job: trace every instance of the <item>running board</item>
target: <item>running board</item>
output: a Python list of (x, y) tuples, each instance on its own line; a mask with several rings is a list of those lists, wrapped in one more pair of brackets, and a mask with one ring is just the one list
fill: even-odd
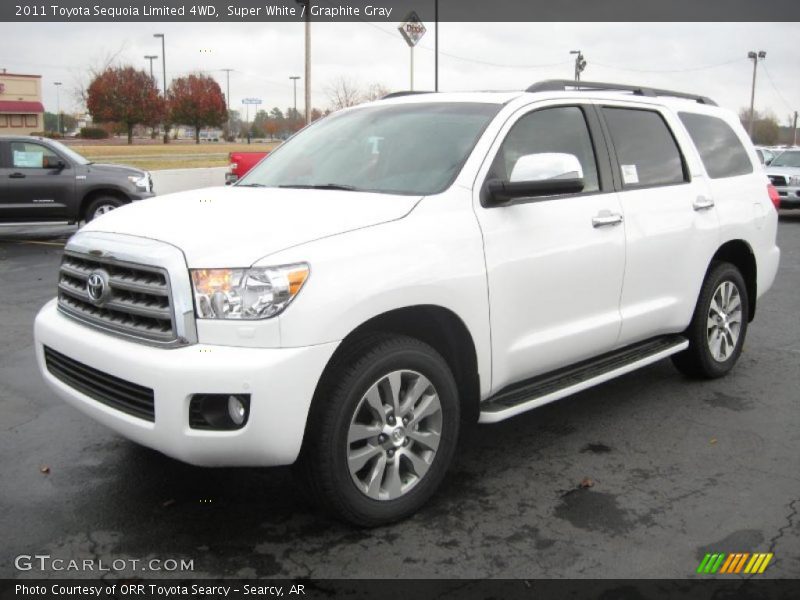
[(685, 349), (689, 344), (687, 339), (679, 335), (671, 335), (656, 338), (604, 354), (600, 356), (532, 379), (509, 387), (482, 403), (479, 423), (492, 423), (501, 421), (516, 415), (589, 388), (660, 360)]

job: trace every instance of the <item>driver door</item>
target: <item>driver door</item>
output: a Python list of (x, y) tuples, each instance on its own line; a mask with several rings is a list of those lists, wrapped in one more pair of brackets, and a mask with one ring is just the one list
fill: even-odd
[[(74, 171), (66, 160), (45, 145), (34, 142), (22, 141), (9, 141), (7, 154), (9, 163), (3, 173), (6, 187), (5, 192), (4, 213), (6, 217), (18, 220), (53, 220), (67, 217), (67, 209), (74, 194), (75, 184)], [(58, 166), (60, 162), (64, 168)]]
[[(495, 393), (508, 385), (612, 350), (620, 334), (621, 320), (619, 308), (625, 261), (625, 233), (620, 202), (612, 186), (610, 164), (595, 110), (592, 105), (553, 105), (535, 110), (523, 109), (506, 124), (477, 180), (480, 197), (476, 210), (483, 236), (488, 279), (493, 360), (492, 388)], [(493, 179), (510, 181), (516, 163), (522, 157), (549, 153), (569, 154), (577, 158), (583, 169), (584, 191), (562, 195), (520, 198), (505, 204), (487, 201), (485, 181)]]

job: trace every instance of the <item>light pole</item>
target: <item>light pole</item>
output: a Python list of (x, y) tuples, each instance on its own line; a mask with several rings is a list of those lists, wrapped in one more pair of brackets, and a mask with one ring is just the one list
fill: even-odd
[(144, 58), (149, 61), (150, 70), (150, 74), (151, 80), (154, 80), (153, 67), (153, 60), (157, 59), (159, 55), (145, 55)]
[(304, 13), (305, 21), (305, 71), (304, 75), (305, 79), (305, 120), (308, 125), (311, 120), (311, 90), (310, 86), (311, 76), (310, 54), (311, 50), (311, 44), (310, 40), (311, 30), (310, 26), (311, 22), (310, 16), (310, 0), (296, 0), (297, 3), (301, 5)]
[(580, 81), (580, 76), (587, 64), (584, 56), (580, 50), (569, 51), (571, 55), (576, 55), (575, 61), (574, 74), (574, 78), (575, 82)]
[(226, 93), (227, 117), (226, 121), (227, 123), (228, 135), (230, 136), (231, 132), (230, 121), (230, 74), (234, 69), (226, 68), (221, 70), (226, 73)]
[(300, 78), (299, 76), (290, 76), (289, 78), (293, 81), (294, 87), (294, 111), (293, 118), (297, 119), (297, 80), (301, 79)]
[[(165, 34), (161, 33), (157, 33), (152, 36), (156, 38), (161, 38), (162, 48), (162, 63), (163, 85), (163, 92), (165, 103), (167, 100), (167, 86), (165, 54)], [(164, 123), (164, 137), (163, 139), (165, 144), (168, 143), (168, 133), (166, 123)]]
[(62, 132), (61, 122), (60, 99), (60, 87), (62, 84), (62, 82), (53, 82), (56, 87), (57, 95), (57, 121), (58, 133), (61, 134)]
[(756, 81), (757, 65), (759, 60), (764, 60), (766, 56), (766, 52), (762, 50), (757, 52), (753, 51), (748, 52), (748, 59), (753, 60), (753, 73), (751, 93), (750, 114), (748, 131), (751, 141), (753, 137), (754, 127), (754, 101)]
[(439, 0), (435, 0), (435, 88), (435, 92), (439, 91), (439, 19)]

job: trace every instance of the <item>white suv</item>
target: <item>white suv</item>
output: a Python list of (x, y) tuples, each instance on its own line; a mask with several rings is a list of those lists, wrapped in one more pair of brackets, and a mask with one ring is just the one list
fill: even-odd
[(754, 149), (734, 114), (704, 98), (656, 89), (548, 80), (516, 93), (401, 94), (336, 113), (311, 125), (275, 151), (237, 185), (176, 194), (125, 206), (88, 224), (68, 241), (60, 270), (57, 297), (42, 309), (35, 322), (36, 352), (42, 376), (59, 396), (128, 438), (191, 464), (214, 466), (295, 464), (317, 500), (342, 518), (361, 525), (379, 525), (412, 514), (435, 492), (452, 460), (462, 421), (497, 422), (670, 356), (683, 373), (704, 378), (725, 375), (738, 359), (758, 298), (771, 286), (778, 267), (776, 199)]

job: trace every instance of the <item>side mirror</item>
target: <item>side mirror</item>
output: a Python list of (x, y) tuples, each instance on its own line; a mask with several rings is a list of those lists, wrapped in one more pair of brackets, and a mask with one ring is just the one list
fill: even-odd
[(583, 171), (579, 160), (574, 155), (563, 153), (540, 153), (520, 156), (515, 163), (508, 181), (496, 179), (487, 181), (487, 188), (491, 201), (495, 203), (504, 203), (516, 198), (557, 195), (582, 192), (584, 186)]

